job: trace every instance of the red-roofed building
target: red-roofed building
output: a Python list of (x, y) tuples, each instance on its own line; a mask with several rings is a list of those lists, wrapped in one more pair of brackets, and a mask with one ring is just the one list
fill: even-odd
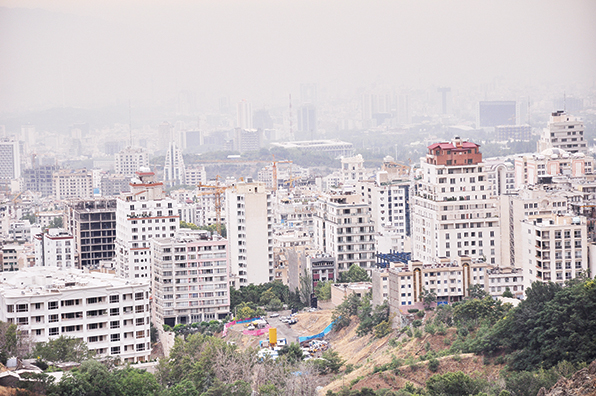
[(498, 264), (500, 260), (500, 228), (498, 197), (499, 191), (488, 178), (492, 167), (483, 163), (478, 144), (456, 138), (449, 142), (443, 142), (430, 145), (426, 157), (421, 159), (421, 177), (416, 183), (412, 201), (412, 251), (414, 259), (428, 262), (445, 257), (454, 260), (460, 256), (468, 256), (474, 259), (484, 259), (490, 264)]
[(459, 138), (455, 138), (452, 143), (436, 143), (428, 146), (427, 163), (435, 165), (440, 165), (453, 166), (465, 164), (477, 164), (482, 162), (482, 155), (479, 149), (480, 145), (470, 142), (463, 141)]

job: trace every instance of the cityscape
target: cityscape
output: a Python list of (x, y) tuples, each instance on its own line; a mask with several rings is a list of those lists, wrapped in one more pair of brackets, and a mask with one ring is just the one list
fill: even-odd
[(496, 395), (589, 395), (596, 385), (596, 309), (596, 28), (593, 23), (596, 7), (591, 1), (514, 3), (431, 2), (289, 1), (119, 2), (19, 1), (0, 0), (0, 189), (0, 389), (43, 395), (129, 395)]

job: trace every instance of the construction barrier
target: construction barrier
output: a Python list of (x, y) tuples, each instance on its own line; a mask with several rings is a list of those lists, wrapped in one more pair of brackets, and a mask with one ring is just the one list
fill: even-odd
[(269, 332), (270, 325), (268, 325), (264, 328), (252, 330), (244, 330), (242, 333), (245, 335), (259, 336)]
[(325, 328), (322, 332), (314, 335), (301, 337), (298, 338), (299, 343), (301, 343), (305, 341), (309, 341), (313, 339), (320, 338), (322, 338), (329, 333), (332, 329), (335, 322), (333, 322)]
[(236, 324), (242, 324), (254, 321), (254, 320), (261, 319), (258, 317), (254, 317), (256, 318), (244, 319), (239, 321), (235, 321), (229, 322), (224, 325), (224, 329), (222, 332), (222, 337), (226, 337), (228, 328)]

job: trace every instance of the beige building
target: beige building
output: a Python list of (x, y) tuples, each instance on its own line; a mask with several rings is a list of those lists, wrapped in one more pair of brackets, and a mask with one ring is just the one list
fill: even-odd
[(562, 149), (571, 153), (588, 153), (588, 142), (584, 138), (584, 125), (581, 119), (570, 115), (564, 111), (559, 110), (552, 113), (546, 128), (545, 127), (538, 143), (538, 151), (541, 152), (549, 148), (555, 148)]
[(372, 283), (368, 282), (358, 282), (356, 283), (351, 283), (331, 284), (331, 301), (334, 306), (340, 305), (344, 300), (346, 298), (353, 294), (363, 297), (372, 290)]
[(84, 169), (76, 170), (71, 170), (63, 169), (53, 173), (53, 189), (55, 198), (60, 200), (70, 198), (89, 198), (93, 197), (93, 180), (92, 173)]
[[(546, 282), (550, 281), (562, 284), (567, 280), (575, 278), (580, 274), (585, 274), (589, 271), (588, 245), (586, 221), (584, 217), (561, 216), (553, 214), (545, 215), (537, 215), (530, 216), (521, 222), (522, 235), (520, 242), (522, 253), (522, 264), (525, 290), (535, 281), (541, 281)], [(594, 267), (589, 273), (593, 274)]]

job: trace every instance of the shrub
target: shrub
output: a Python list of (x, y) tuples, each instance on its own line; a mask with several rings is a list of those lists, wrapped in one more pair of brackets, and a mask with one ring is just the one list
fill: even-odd
[(435, 358), (433, 358), (429, 360), (428, 367), (431, 372), (435, 372), (437, 371), (439, 366), (439, 361)]
[(484, 356), (483, 360), (483, 364), (486, 365), (492, 364), (491, 363), (490, 358), (486, 356)]
[(413, 308), (412, 309), (408, 309), (408, 313), (415, 313), (419, 312), (419, 309)]
[(461, 360), (461, 356), (458, 354), (454, 355), (453, 355), (452, 359), (457, 362), (460, 362)]
[(411, 328), (408, 328), (407, 332), (406, 330), (406, 335), (411, 338), (412, 336), (413, 338), (413, 334)]
[(430, 334), (433, 335), (436, 333), (436, 326), (432, 324), (429, 323), (425, 325), (425, 331)]
[(420, 327), (422, 325), (422, 321), (418, 319), (412, 322), (412, 326), (416, 328)]
[(503, 356), (501, 355), (499, 356), (497, 356), (494, 360), (494, 364), (504, 364), (505, 362), (505, 360)]
[(418, 338), (422, 338), (423, 334), (423, 332), (419, 329), (415, 329), (414, 333), (414, 337)]
[(416, 314), (417, 317), (422, 318), (425, 316), (425, 312), (423, 311), (418, 311)]
[(451, 345), (451, 340), (448, 338), (444, 338), (443, 342), (445, 346), (446, 345)]

